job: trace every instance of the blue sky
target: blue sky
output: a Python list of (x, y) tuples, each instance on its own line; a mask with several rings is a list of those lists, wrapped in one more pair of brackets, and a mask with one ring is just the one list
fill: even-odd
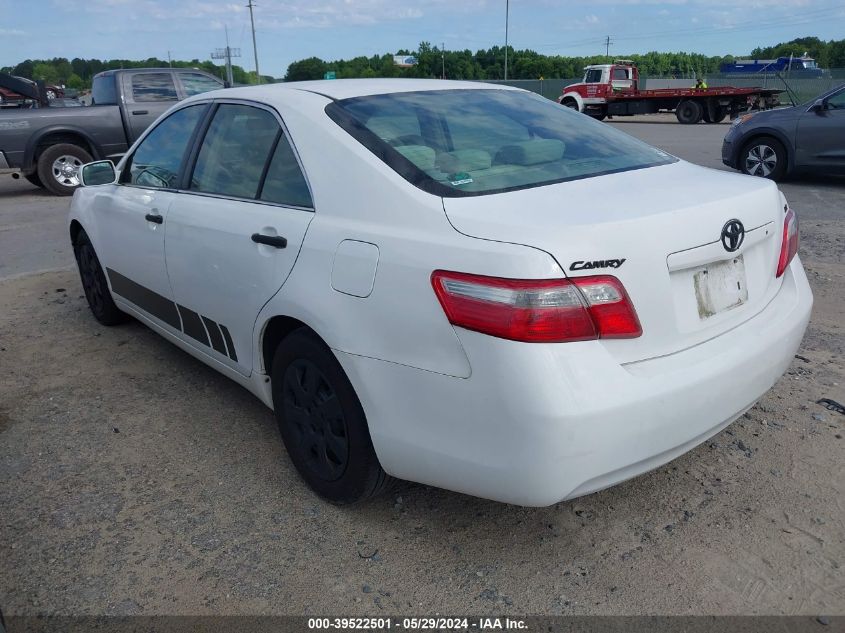
[[(744, 0), (740, 2), (712, 0), (510, 0), (510, 44), (517, 48), (530, 48), (546, 54), (581, 55), (604, 53), (604, 36), (611, 35), (611, 54), (688, 50), (714, 55), (723, 53), (746, 54), (756, 45), (768, 45), (809, 34), (828, 40), (845, 37), (845, 0)], [(0, 0), (0, 66), (12, 65), (27, 58), (67, 57), (144, 59), (153, 56), (166, 59), (169, 50), (175, 59), (209, 59), (211, 50), (225, 45), (224, 27), (228, 27), (231, 46), (242, 48), (241, 65), (253, 69), (247, 0)], [(423, 40), (452, 49), (478, 49), (504, 43), (505, 0), (254, 0), (261, 73), (283, 76), (289, 62), (309, 56), (333, 59), (413, 49)]]

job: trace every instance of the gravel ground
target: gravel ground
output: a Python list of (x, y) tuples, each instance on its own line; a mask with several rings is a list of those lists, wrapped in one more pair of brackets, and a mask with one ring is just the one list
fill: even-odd
[[(89, 315), (64, 237), (67, 200), (47, 197), (25, 183), (0, 180), (0, 509), (0, 605), (6, 615), (57, 614), (405, 614), (409, 613), (654, 614), (845, 614), (845, 416), (815, 403), (824, 396), (845, 403), (845, 223), (845, 179), (802, 179), (782, 186), (802, 221), (801, 255), (817, 300), (807, 336), (787, 375), (752, 410), (725, 431), (667, 466), (608, 490), (545, 509), (524, 509), (410, 484), (392, 496), (345, 510), (320, 501), (300, 482), (280, 442), (272, 414), (251, 395), (136, 323), (103, 329)], [(683, 126), (654, 119), (612, 123), (685, 158), (716, 168), (723, 126)]]

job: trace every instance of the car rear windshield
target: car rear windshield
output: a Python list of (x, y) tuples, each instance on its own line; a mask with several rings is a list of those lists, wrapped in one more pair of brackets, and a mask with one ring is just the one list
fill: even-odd
[(448, 197), (484, 195), (666, 164), (678, 160), (605, 124), (537, 95), (521, 91), (488, 89), (466, 89), (385, 94), (340, 100), (328, 105), (326, 111), (331, 118), (410, 183), (433, 194)]

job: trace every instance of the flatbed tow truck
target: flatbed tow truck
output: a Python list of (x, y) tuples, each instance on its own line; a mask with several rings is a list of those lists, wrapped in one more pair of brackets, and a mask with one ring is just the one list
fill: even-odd
[(640, 90), (638, 69), (631, 60), (618, 60), (611, 64), (590, 65), (586, 67), (583, 82), (565, 86), (562, 94), (557, 100), (560, 104), (580, 111), (601, 121), (607, 116), (630, 116), (638, 114), (650, 114), (664, 111), (673, 112), (681, 124), (693, 124), (702, 121), (709, 123), (719, 123), (727, 116), (734, 118), (744, 111), (755, 109), (767, 109), (779, 105), (778, 96), (782, 90), (753, 87), (733, 87), (693, 88)]

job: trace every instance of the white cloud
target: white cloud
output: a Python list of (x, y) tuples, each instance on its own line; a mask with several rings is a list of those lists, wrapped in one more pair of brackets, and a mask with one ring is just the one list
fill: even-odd
[(14, 29), (0, 28), (0, 36), (22, 36), (27, 35), (25, 31), (18, 29)]

